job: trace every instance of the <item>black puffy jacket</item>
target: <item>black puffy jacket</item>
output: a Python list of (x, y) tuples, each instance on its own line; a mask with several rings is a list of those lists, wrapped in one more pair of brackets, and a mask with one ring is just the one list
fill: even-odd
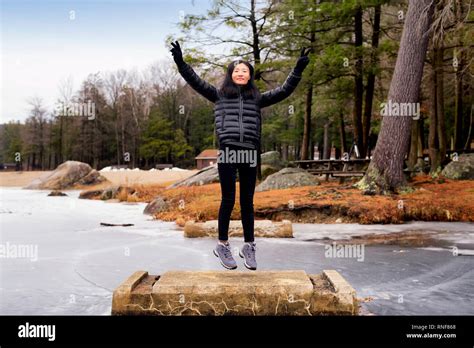
[(301, 78), (301, 74), (294, 68), (290, 73), (283, 85), (263, 93), (258, 100), (250, 99), (243, 99), (241, 94), (238, 98), (227, 98), (221, 95), (218, 89), (202, 79), (197, 75), (190, 65), (185, 63), (177, 69), (182, 76), (191, 87), (207, 99), (215, 104), (214, 109), (215, 125), (219, 146), (226, 144), (231, 144), (246, 148), (255, 149), (260, 147), (261, 141), (261, 109), (281, 101), (290, 96), (297, 86)]

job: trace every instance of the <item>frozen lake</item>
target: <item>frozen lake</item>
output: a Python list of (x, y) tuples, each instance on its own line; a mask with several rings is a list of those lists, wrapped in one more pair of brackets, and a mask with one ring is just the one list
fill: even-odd
[[(66, 191), (68, 197), (47, 197), (49, 191), (27, 190), (16, 188), (0, 188), (0, 217), (1, 243), (4, 252), (0, 262), (0, 315), (110, 315), (113, 289), (135, 271), (144, 270), (152, 274), (161, 274), (171, 269), (196, 270), (224, 270), (212, 252), (215, 242), (213, 238), (187, 239), (173, 222), (155, 221), (142, 213), (145, 203), (128, 204), (78, 199), (79, 191)], [(324, 269), (334, 269), (340, 272), (356, 290), (359, 298), (373, 298), (362, 305), (364, 313), (382, 315), (474, 315), (474, 225), (467, 223), (429, 223), (399, 225), (315, 224), (294, 224), (294, 239), (257, 238), (257, 258), (259, 270), (284, 269), (302, 269), (309, 273), (319, 273)], [(401, 232), (410, 230), (439, 232), (436, 236), (444, 243), (426, 248), (404, 247), (393, 245), (364, 246), (363, 260), (359, 261), (355, 258), (327, 258), (322, 238), (339, 240), (369, 233)], [(133, 227), (102, 227), (99, 222), (116, 223), (134, 223)], [(233, 247), (240, 247), (243, 242), (242, 238), (230, 238)], [(22, 247), (29, 252), (24, 255), (14, 255), (13, 251)], [(246, 270), (240, 258), (236, 257), (240, 270)], [(454, 246), (460, 250), (459, 256), (452, 252)]]

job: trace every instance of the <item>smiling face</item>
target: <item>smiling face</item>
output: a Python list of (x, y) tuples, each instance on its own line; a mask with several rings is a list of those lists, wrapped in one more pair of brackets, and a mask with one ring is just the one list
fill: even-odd
[(250, 79), (250, 71), (246, 64), (241, 63), (236, 66), (235, 67), (232, 74), (232, 79), (235, 84), (240, 85), (246, 85)]

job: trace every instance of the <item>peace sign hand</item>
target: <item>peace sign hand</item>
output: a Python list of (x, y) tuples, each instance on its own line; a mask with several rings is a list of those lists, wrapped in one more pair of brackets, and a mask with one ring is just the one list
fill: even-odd
[(171, 45), (174, 47), (169, 51), (172, 53), (173, 57), (174, 60), (177, 65), (180, 66), (184, 64), (181, 48), (178, 41), (173, 42), (175, 43), (171, 42)]

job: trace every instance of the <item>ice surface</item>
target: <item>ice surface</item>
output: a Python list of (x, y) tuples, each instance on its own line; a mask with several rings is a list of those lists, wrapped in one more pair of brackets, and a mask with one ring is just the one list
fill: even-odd
[[(0, 188), (0, 212), (1, 244), (37, 246), (37, 259), (16, 257), (0, 258), (0, 314), (65, 315), (109, 315), (111, 307), (112, 291), (131, 274), (139, 269), (154, 274), (160, 274), (173, 269), (194, 270), (223, 270), (212, 251), (216, 241), (212, 238), (183, 238), (183, 232), (172, 222), (153, 221), (149, 216), (142, 214), (145, 204), (108, 203), (103, 201), (78, 199), (79, 191), (65, 191), (68, 197), (47, 197), (49, 191), (27, 190), (16, 188)], [(373, 300), (363, 304), (365, 311), (380, 315), (424, 315), (474, 315), (474, 256), (455, 256), (449, 248), (432, 247), (416, 248), (395, 246), (365, 246), (363, 263), (353, 258), (328, 258), (322, 239), (329, 238), (335, 241), (369, 233), (393, 233), (410, 230), (425, 231), (438, 231), (437, 237), (459, 246), (460, 250), (473, 250), (474, 224), (458, 223), (420, 223), (399, 225), (315, 224), (294, 224), (294, 239), (257, 238), (257, 258), (259, 270), (282, 269), (302, 269), (310, 274), (319, 273), (324, 269), (336, 269), (356, 290), (359, 298), (371, 297)], [(99, 222), (116, 223), (134, 223), (132, 227), (102, 227)], [(242, 238), (229, 238), (233, 248), (243, 245)], [(239, 269), (247, 271), (240, 259), (236, 254)]]

